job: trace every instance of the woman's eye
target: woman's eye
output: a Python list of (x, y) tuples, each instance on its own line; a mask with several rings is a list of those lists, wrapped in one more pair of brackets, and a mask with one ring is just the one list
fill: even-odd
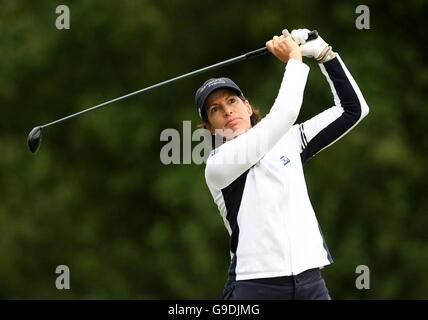
[(218, 109), (218, 107), (216, 106), (212, 107), (211, 106), (210, 112), (213, 113), (217, 111)]
[(231, 98), (230, 100), (229, 98), (229, 103), (232, 104), (236, 102), (236, 98)]

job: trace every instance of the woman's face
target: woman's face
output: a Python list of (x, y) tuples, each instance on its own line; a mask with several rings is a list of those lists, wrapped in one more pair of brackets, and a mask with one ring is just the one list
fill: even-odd
[(208, 98), (205, 104), (206, 108), (205, 107), (208, 119), (207, 127), (213, 135), (217, 129), (232, 132), (236, 135), (246, 131), (252, 127), (250, 117), (252, 114), (252, 110), (251, 106), (247, 100), (243, 101), (233, 90), (227, 89), (220, 89), (213, 92)]

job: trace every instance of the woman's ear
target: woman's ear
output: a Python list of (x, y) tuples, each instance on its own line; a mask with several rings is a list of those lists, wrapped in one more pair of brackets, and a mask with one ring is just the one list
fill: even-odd
[(253, 113), (253, 110), (248, 100), (245, 100), (245, 104), (247, 107), (248, 113), (250, 117)]

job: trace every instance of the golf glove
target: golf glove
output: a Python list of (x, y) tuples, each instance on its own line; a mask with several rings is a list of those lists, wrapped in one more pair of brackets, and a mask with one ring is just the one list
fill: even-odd
[(331, 52), (331, 48), (319, 35), (317, 39), (307, 42), (308, 36), (310, 30), (306, 29), (296, 29), (291, 31), (291, 36), (296, 43), (300, 46), (302, 52), (302, 56), (309, 57), (314, 57), (318, 62), (322, 62), (322, 61), (327, 54)]

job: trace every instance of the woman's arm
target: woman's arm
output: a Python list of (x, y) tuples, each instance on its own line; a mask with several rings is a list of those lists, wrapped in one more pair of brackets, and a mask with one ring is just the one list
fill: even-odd
[(309, 71), (309, 67), (300, 61), (293, 58), (287, 64), (279, 92), (273, 106), (268, 114), (254, 127), (234, 139), (227, 142), (218, 148), (212, 151), (207, 161), (205, 175), (207, 183), (218, 189), (223, 189), (260, 160), (280, 139), (291, 128), (298, 116), (303, 99), (303, 95)]
[(335, 105), (305, 122), (299, 125), (300, 136), (302, 149), (301, 154), (302, 163), (304, 163), (313, 156), (319, 152), (332, 144), (342, 137), (358, 124), (358, 122), (368, 114), (369, 108), (360, 90), (352, 76), (338, 54), (335, 58), (320, 65), (321, 71), (325, 76), (330, 86), (334, 99)]

